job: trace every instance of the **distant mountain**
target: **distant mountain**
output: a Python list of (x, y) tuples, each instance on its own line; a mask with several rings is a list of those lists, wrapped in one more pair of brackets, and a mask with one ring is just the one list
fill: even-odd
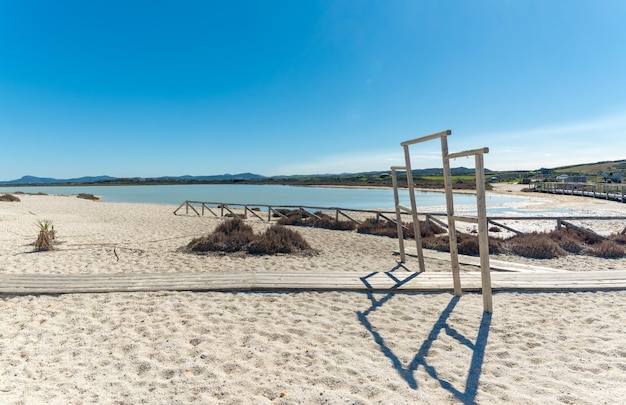
[(19, 179), (8, 181), (4, 181), (0, 182), (0, 184), (5, 185), (39, 185), (60, 184), (83, 183), (92, 183), (115, 180), (116, 178), (109, 176), (89, 176), (77, 178), (67, 179), (60, 179), (39, 177), (27, 175)]
[[(62, 179), (39, 177), (27, 175), (19, 179), (8, 181), (0, 181), (0, 185), (44, 185), (67, 184), (101, 183), (106, 182), (114, 182), (120, 180), (119, 178), (103, 175), (104, 176), (87, 176), (78, 178)], [(257, 180), (267, 178), (264, 176), (251, 173), (243, 173), (239, 174), (229, 174), (206, 176), (166, 176), (155, 178), (139, 179), (142, 180), (165, 181), (169, 180), (176, 181), (222, 181), (245, 180)]]
[[(368, 172), (334, 174), (300, 175), (275, 176), (269, 177), (252, 173), (192, 176), (193, 175), (175, 176), (165, 176), (149, 178), (118, 178), (104, 175), (100, 176), (88, 176), (76, 178), (62, 179), (32, 176), (28, 175), (16, 180), (6, 181), (0, 181), (0, 185), (63, 185), (104, 183), (108, 184), (113, 183), (163, 183), (174, 182), (172, 183), (215, 182), (260, 181), (273, 181), (307, 179), (334, 179), (338, 180), (355, 178), (360, 177), (373, 177), (388, 176), (392, 173), (389, 171), (374, 171)], [(441, 176), (443, 173), (441, 168), (431, 168), (429, 169), (417, 169), (413, 170), (413, 176)], [(456, 176), (463, 175), (473, 175), (476, 170), (463, 167), (451, 169), (452, 175)]]
[(252, 180), (265, 179), (265, 176), (251, 173), (229, 174), (227, 173), (222, 175), (196, 176), (187, 175), (175, 177), (176, 176), (164, 176), (151, 179), (158, 180), (183, 180), (206, 181), (219, 181), (242, 180)]

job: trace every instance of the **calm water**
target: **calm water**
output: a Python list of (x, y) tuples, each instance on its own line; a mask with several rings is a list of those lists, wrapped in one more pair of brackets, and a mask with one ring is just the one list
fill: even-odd
[[(20, 191), (31, 193), (43, 192), (49, 194), (69, 194), (88, 193), (100, 196), (105, 202), (151, 203), (178, 205), (187, 200), (236, 204), (262, 205), (295, 205), (360, 209), (376, 208), (381, 209), (393, 209), (393, 190), (386, 189), (303, 187), (269, 185), (157, 185), (153, 186), (81, 186), (59, 187), (52, 186), (40, 187), (14, 187), (0, 188), (0, 193)], [(417, 192), (417, 202), (419, 207), (427, 207), (445, 211), (445, 193), (432, 191), (434, 192)], [(522, 197), (498, 195), (487, 195), (488, 211), (502, 205), (525, 201)], [(455, 207), (470, 209), (475, 208), (477, 197), (473, 194), (455, 194), (454, 199)], [(400, 190), (400, 204), (411, 205), (407, 190)]]

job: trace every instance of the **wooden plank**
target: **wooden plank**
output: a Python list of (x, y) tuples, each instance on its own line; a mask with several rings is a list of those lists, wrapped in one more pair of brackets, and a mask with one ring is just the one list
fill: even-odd
[[(452, 273), (446, 272), (413, 273), (398, 269), (394, 271), (365, 273), (359, 272), (325, 272), (321, 273), (277, 272), (180, 273), (89, 275), (0, 275), (0, 294), (45, 294), (169, 291), (263, 291), (284, 290), (307, 291), (311, 290), (356, 291), (414, 291), (447, 292), (453, 291)], [(493, 290), (570, 290), (574, 291), (599, 289), (603, 290), (626, 289), (626, 271), (599, 271), (593, 272), (537, 273), (519, 273), (491, 272)], [(482, 291), (481, 273), (477, 272), (460, 273), (460, 278), (465, 291)]]
[(595, 239), (600, 240), (609, 240), (611, 239), (605, 237), (585, 228), (577, 226), (569, 222), (562, 220), (561, 219), (560, 223), (565, 226), (585, 234)]
[[(401, 142), (401, 146), (406, 147), (404, 146), (408, 146), (412, 144), (420, 143), (439, 138), (448, 136), (452, 133), (451, 130), (447, 130), (441, 132), (410, 140), (403, 142)], [(409, 167), (408, 165), (404, 168), (406, 169)]]
[[(514, 272), (529, 272), (533, 273), (538, 272), (545, 272), (556, 273), (569, 272), (568, 270), (537, 266), (519, 263), (509, 262), (490, 258), (490, 266), (492, 270)], [(451, 260), (449, 252), (440, 252), (429, 249), (424, 249), (424, 257), (440, 260), (449, 261)], [(480, 266), (480, 258), (466, 255), (458, 255), (458, 259), (460, 264), (476, 266)], [(407, 255), (415, 256), (415, 252), (409, 247), (406, 251)]]
[(522, 234), (522, 232), (514, 229), (505, 225), (492, 220), (488, 218), (488, 222), (492, 224), (505, 229), (511, 232), (518, 234)]

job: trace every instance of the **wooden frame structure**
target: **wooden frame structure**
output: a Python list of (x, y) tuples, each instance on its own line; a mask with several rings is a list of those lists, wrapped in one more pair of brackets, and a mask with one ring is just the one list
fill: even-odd
[[(405, 167), (396, 166), (391, 168), (394, 191), (396, 218), (400, 219), (401, 211), (412, 213), (415, 234), (416, 248), (420, 271), (425, 272), (424, 257), (422, 246), (410, 154), (409, 146), (440, 138), (441, 146), (448, 225), (454, 292), (455, 296), (462, 296), (462, 291), (458, 255), (456, 221), (464, 221), (477, 223), (478, 227), (482, 290), (484, 312), (493, 313), (491, 281), (489, 258), (488, 231), (486, 209), (484, 167), (484, 154), (489, 152), (488, 147), (449, 154), (447, 138), (451, 133), (450, 129), (438, 133), (406, 141), (401, 143), (404, 151)], [(477, 218), (471, 218), (455, 216), (452, 187), (450, 160), (474, 155), (475, 161), (477, 208)], [(406, 170), (406, 175), (411, 207), (407, 208), (399, 204), (397, 180), (397, 170)], [(401, 262), (405, 260), (402, 228), (399, 222), (398, 229), (398, 234)]]

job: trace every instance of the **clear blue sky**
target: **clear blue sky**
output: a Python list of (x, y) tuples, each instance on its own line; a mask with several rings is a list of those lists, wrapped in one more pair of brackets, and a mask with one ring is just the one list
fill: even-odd
[[(104, 174), (121, 177), (254, 172), (262, 175), (330, 173), (382, 170), (403, 163), (401, 142), (450, 128), (454, 132), (448, 141), (451, 152), (489, 146), (485, 167), (496, 170), (529, 169), (626, 158), (626, 1), (611, 0), (437, 1), (408, 0), (292, 1), (62, 1), (0, 0), (0, 181), (28, 175), (62, 178)], [(413, 149), (413, 167), (441, 167), (439, 144), (435, 141)], [(473, 167), (473, 160), (459, 159), (452, 165)]]

